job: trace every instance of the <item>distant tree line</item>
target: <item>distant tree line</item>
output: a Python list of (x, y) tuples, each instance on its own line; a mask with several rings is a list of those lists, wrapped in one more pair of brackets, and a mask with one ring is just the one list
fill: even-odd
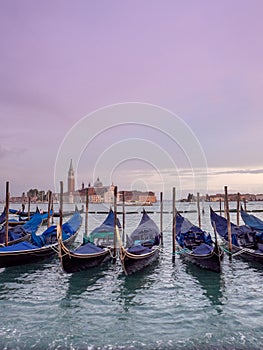
[[(27, 193), (27, 197), (31, 197), (29, 198), (39, 201), (47, 201), (48, 199), (48, 193), (49, 191), (46, 192), (42, 190), (39, 190), (35, 188), (34, 189), (30, 189)], [(22, 198), (25, 198), (25, 193), (23, 193), (22, 196)]]

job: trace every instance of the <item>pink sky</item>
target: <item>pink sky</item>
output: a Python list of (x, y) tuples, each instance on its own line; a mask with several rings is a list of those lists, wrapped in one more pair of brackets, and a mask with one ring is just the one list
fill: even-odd
[[(53, 1), (1, 0), (0, 5), (0, 38), (1, 45), (0, 84), (0, 158), (1, 162), (0, 183), (0, 199), (4, 197), (5, 183), (9, 179), (11, 194), (18, 195), (32, 187), (47, 190), (54, 187), (54, 167), (59, 146), (70, 129), (84, 116), (103, 106), (131, 101), (149, 103), (168, 109), (185, 121), (199, 140), (204, 150), (209, 169), (223, 169), (229, 177), (221, 179), (234, 186), (234, 177), (242, 171), (242, 179), (237, 190), (263, 192), (263, 163), (262, 159), (263, 139), (262, 135), (263, 117), (263, 23), (262, 18), (263, 4), (262, 0), (204, 1)], [(217, 175), (218, 182), (213, 176), (211, 191), (220, 191), (224, 184)], [(90, 170), (87, 165), (87, 176), (84, 180), (90, 181)], [(256, 170), (256, 179), (250, 176), (252, 171)], [(159, 187), (152, 184), (157, 191)], [(129, 185), (124, 182), (121, 186)]]

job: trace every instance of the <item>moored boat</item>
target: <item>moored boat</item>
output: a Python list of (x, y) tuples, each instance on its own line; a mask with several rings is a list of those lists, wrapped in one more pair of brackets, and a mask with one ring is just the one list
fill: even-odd
[(17, 215), (21, 217), (27, 217), (28, 215), (32, 216), (33, 215), (38, 211), (36, 209), (36, 212), (30, 211), (31, 212), (26, 212), (19, 209), (15, 209), (9, 208), (9, 213), (12, 214)]
[[(114, 213), (111, 208), (106, 218), (101, 225), (97, 227), (90, 233), (88, 237), (83, 237), (83, 243), (74, 250), (70, 250), (66, 247), (60, 235), (58, 238), (59, 242), (59, 255), (62, 267), (65, 272), (70, 273), (76, 272), (88, 269), (99, 265), (103, 262), (110, 259), (114, 246)], [(118, 218), (116, 224), (120, 229), (120, 224)]]
[[(245, 224), (251, 228), (251, 229), (255, 230), (259, 233), (263, 233), (263, 220), (262, 220), (254, 215), (253, 214), (249, 214), (241, 208), (241, 216)], [(260, 236), (259, 234), (258, 236)]]
[[(259, 232), (248, 226), (244, 225), (238, 226), (232, 223), (231, 222), (231, 226), (232, 252), (228, 252), (234, 256), (243, 258), (249, 261), (263, 263), (263, 234)], [(217, 231), (221, 238), (224, 245), (228, 247), (228, 233), (227, 220), (223, 217), (217, 214), (210, 207), (210, 217), (212, 225), (215, 225)]]
[[(77, 210), (81, 215), (84, 211), (84, 208), (83, 207), (80, 209), (77, 208), (77, 206), (75, 206), (75, 210), (73, 211), (63, 211), (62, 215), (63, 217), (67, 217), (72, 216)], [(60, 212), (53, 212), (52, 216), (55, 217), (60, 217)]]
[[(8, 245), (13, 245), (23, 241), (29, 241), (31, 237), (31, 235), (36, 233), (42, 222), (46, 217), (46, 215), (44, 214), (37, 213), (28, 221), (24, 223), (21, 222), (20, 225), (15, 225), (15, 227), (9, 227), (11, 226), (8, 221)], [(0, 231), (0, 246), (2, 246), (6, 245), (5, 229), (4, 225)]]
[[(22, 225), (24, 224), (31, 219), (34, 215), (39, 214), (45, 215), (47, 213), (41, 212), (40, 214), (40, 211), (38, 207), (37, 206), (35, 212), (25, 212), (20, 210), (12, 209), (9, 208), (9, 214), (12, 214), (12, 218), (9, 217), (8, 222), (9, 226), (13, 226)], [(43, 216), (43, 221), (47, 218), (47, 214), (44, 218)]]
[[(15, 266), (19, 265), (26, 264), (38, 261), (48, 257), (54, 256), (57, 252), (58, 247), (57, 234), (57, 227), (54, 225), (48, 228), (40, 235), (38, 235), (34, 232), (31, 233), (31, 242), (26, 241), (15, 244), (11, 246), (0, 247), (0, 267), (4, 267)], [(75, 239), (81, 226), (82, 220), (80, 213), (75, 212), (71, 219), (62, 225), (62, 238), (65, 246), (67, 246), (74, 242)]]
[[(17, 215), (22, 219), (27, 218), (29, 214), (30, 216), (30, 217), (38, 212), (40, 212), (38, 207), (37, 207), (35, 212), (31, 211), (31, 212), (22, 211), (22, 210), (11, 209), (10, 207), (9, 212), (11, 214)], [(74, 211), (64, 211), (62, 214), (63, 217), (68, 217), (74, 215), (74, 214), (77, 210), (80, 214), (84, 212), (84, 208), (83, 207), (79, 210), (76, 206)], [(60, 212), (58, 211), (56, 212), (52, 210), (50, 214), (50, 216), (56, 217), (60, 217)], [(49, 212), (45, 211), (41, 211), (42, 214), (46, 214)]]
[(219, 246), (217, 240), (213, 241), (210, 233), (209, 233), (194, 225), (186, 218), (177, 212), (176, 219), (176, 236), (177, 246), (179, 246), (179, 250), (178, 253), (186, 260), (202, 268), (212, 271), (217, 272), (221, 272), (221, 262), (223, 258), (223, 251)]
[(120, 258), (123, 270), (126, 275), (129, 275), (144, 268), (149, 265), (156, 261), (159, 255), (160, 249), (160, 232), (157, 226), (153, 220), (149, 217), (145, 210), (143, 210), (143, 214), (138, 227), (134, 230), (130, 236), (126, 235), (126, 243), (125, 248), (121, 242), (120, 237), (118, 237), (120, 244)]
[(4, 207), (3, 211), (0, 216), (0, 225), (2, 225), (6, 220), (6, 210)]

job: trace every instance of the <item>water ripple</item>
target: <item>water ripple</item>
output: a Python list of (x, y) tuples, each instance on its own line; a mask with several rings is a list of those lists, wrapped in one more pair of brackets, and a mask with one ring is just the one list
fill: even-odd
[[(174, 349), (233, 350), (262, 349), (263, 345), (262, 267), (245, 262), (240, 259), (224, 259), (222, 275), (200, 269), (186, 262), (178, 255), (172, 263), (170, 228), (164, 232), (165, 247), (158, 262), (152, 266), (134, 275), (126, 277), (122, 272), (119, 262), (114, 265), (110, 263), (98, 268), (74, 274), (63, 274), (56, 258), (49, 262), (0, 270), (0, 306), (1, 310), (0, 349), (89, 349), (93, 350), (128, 349), (154, 349), (163, 350)], [(130, 215), (127, 219), (133, 228), (136, 220)]]

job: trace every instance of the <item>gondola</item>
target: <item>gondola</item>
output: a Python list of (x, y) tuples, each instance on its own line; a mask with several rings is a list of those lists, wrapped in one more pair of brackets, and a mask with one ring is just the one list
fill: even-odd
[[(45, 214), (36, 213), (30, 220), (23, 224), (22, 222), (14, 227), (9, 227), (11, 226), (8, 221), (9, 228), (8, 226), (8, 246), (13, 245), (19, 243), (19, 242), (28, 241), (30, 240), (32, 234), (36, 233), (43, 220), (48, 216)], [(3, 226), (0, 231), (0, 246), (2, 246), (6, 245), (5, 226)]]
[[(241, 208), (241, 216), (245, 224), (251, 228), (263, 234), (263, 220), (259, 219), (259, 218), (252, 214), (249, 214)], [(260, 234), (256, 235), (259, 236), (260, 236)]]
[(3, 211), (0, 216), (0, 225), (4, 224), (6, 220), (6, 210), (4, 207)]
[[(22, 216), (28, 216), (28, 213), (28, 212), (23, 211), (19, 209), (15, 209), (9, 208), (9, 213), (12, 214)], [(36, 212), (30, 212), (29, 214), (32, 215)]]
[[(232, 248), (232, 252), (233, 256), (241, 257), (249, 261), (263, 263), (263, 234), (259, 232), (248, 226), (244, 225), (238, 226), (232, 223), (231, 224)], [(216, 214), (210, 207), (210, 217), (212, 225), (215, 225), (216, 229), (222, 240), (224, 245), (227, 246), (228, 244), (228, 235), (227, 220), (223, 217)]]
[[(31, 235), (31, 242), (26, 241), (15, 244), (11, 246), (4, 247), (0, 247), (0, 267), (5, 267), (14, 266), (36, 262), (45, 258), (50, 257), (56, 254), (58, 248), (57, 233), (57, 229), (55, 225), (53, 225), (46, 229), (41, 235), (37, 235), (32, 232)], [(66, 246), (74, 242), (75, 239), (81, 226), (82, 220), (81, 216), (79, 212), (75, 212), (71, 219), (62, 225), (62, 237), (63, 241)]]
[[(107, 217), (100, 226), (96, 227), (88, 236), (83, 238), (83, 243), (74, 250), (70, 250), (66, 247), (60, 235), (58, 238), (59, 242), (59, 255), (62, 267), (65, 272), (70, 273), (76, 272), (88, 269), (99, 265), (107, 260), (109, 260), (112, 254), (114, 241), (114, 213), (111, 208), (107, 216)], [(116, 224), (120, 229), (120, 224), (118, 218)]]
[[(75, 212), (76, 211), (78, 211), (81, 215), (84, 211), (84, 210), (83, 206), (80, 210), (76, 207), (78, 206), (76, 206), (74, 211), (70, 211), (65, 212), (65, 211), (62, 213), (63, 217), (67, 217), (72, 216)], [(51, 215), (54, 217), (60, 217), (60, 212), (55, 212)]]
[[(13, 209), (9, 209), (9, 214), (13, 214), (13, 218), (8, 220), (9, 226), (15, 226), (24, 224), (28, 221), (36, 214), (40, 214), (39, 208), (37, 207), (35, 211), (36, 212), (30, 212), (30, 213), (19, 210)], [(15, 217), (14, 219), (14, 215), (17, 216), (18, 216), (18, 221)], [(46, 214), (46, 212), (41, 212), (42, 215)], [(47, 214), (46, 217), (47, 219)]]
[(13, 227), (21, 225), (23, 225), (28, 221), (26, 220), (21, 220), (9, 219), (8, 223), (9, 227)]
[[(28, 212), (9, 208), (9, 213), (12, 214), (19, 215), (19, 216), (21, 219), (29, 216), (28, 215), (28, 214), (31, 216), (38, 212), (39, 212), (39, 210), (37, 206), (36, 212), (31, 211), (29, 214)], [(74, 211), (70, 211), (64, 212), (62, 213), (63, 217), (66, 217), (74, 215), (75, 211), (78, 210), (79, 212), (80, 214), (84, 212), (84, 208), (81, 208), (81, 210), (79, 210), (78, 209), (76, 206)], [(60, 217), (60, 211), (51, 213), (52, 216), (55, 217)], [(46, 214), (47, 214), (47, 211), (44, 211), (41, 213)]]
[[(8, 219), (8, 224), (11, 228), (12, 227), (23, 225), (33, 218), (33, 216), (37, 214), (41, 214), (43, 219), (42, 220), (42, 224), (44, 224), (47, 222), (48, 216), (47, 212), (40, 211), (38, 207), (37, 207), (35, 212), (30, 212), (30, 216), (29, 217), (27, 212), (26, 216), (20, 215), (22, 212), (22, 214), (26, 212), (16, 211), (16, 213), (14, 209), (9, 209), (9, 213), (11, 213), (14, 215), (19, 215), (18, 220), (13, 217)], [(52, 211), (50, 211), (50, 216), (52, 216)]]
[(202, 268), (212, 271), (217, 272), (221, 272), (221, 261), (222, 261), (224, 252), (219, 246), (217, 240), (213, 241), (210, 234), (197, 226), (193, 225), (190, 221), (177, 212), (176, 219), (176, 241), (178, 246), (180, 250), (178, 252), (184, 259)]
[(30, 217), (36, 214), (36, 213), (40, 213), (39, 209), (37, 206), (36, 211), (25, 212), (25, 211), (9, 208), (9, 213), (14, 215), (18, 215), (20, 218), (24, 217), (28, 217), (29, 214), (30, 216)]
[(126, 235), (126, 244), (124, 247), (120, 239), (120, 235), (118, 233), (118, 239), (120, 243), (120, 258), (123, 270), (126, 275), (129, 275), (144, 268), (149, 265), (156, 261), (159, 255), (160, 249), (160, 232), (157, 226), (153, 220), (149, 217), (145, 210), (143, 210), (143, 214), (138, 227), (134, 230), (130, 236)]

